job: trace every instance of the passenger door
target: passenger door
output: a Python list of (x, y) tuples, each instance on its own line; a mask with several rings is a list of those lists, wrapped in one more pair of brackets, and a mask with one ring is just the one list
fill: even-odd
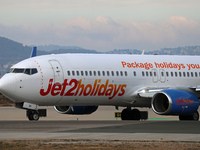
[(61, 84), (62, 85), (64, 81), (63, 69), (62, 68), (58, 60), (49, 60), (49, 62), (52, 67), (52, 68), (54, 75), (54, 83), (58, 83), (57, 82)]

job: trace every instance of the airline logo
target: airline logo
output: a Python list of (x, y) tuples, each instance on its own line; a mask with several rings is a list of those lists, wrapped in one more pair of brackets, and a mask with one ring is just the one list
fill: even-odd
[(188, 100), (182, 99), (178, 99), (175, 101), (176, 105), (192, 105), (194, 102), (194, 100), (186, 99)]
[[(94, 84), (82, 84), (82, 79), (79, 80), (79, 81), (75, 79), (70, 79), (72, 80), (65, 79), (63, 84), (61, 86), (61, 84), (57, 82), (58, 83), (53, 84), (53, 79), (49, 79), (49, 84), (46, 90), (42, 89), (40, 89), (40, 95), (43, 96), (49, 95), (56, 96), (58, 95), (63, 96), (108, 96), (108, 99), (112, 99), (113, 98), (117, 95), (117, 96), (121, 96), (124, 95), (126, 86), (128, 85), (124, 84), (118, 84), (120, 85), (114, 84), (110, 84), (108, 78), (105, 83), (101, 83), (101, 79), (96, 79), (94, 82)], [(67, 88), (68, 87), (70, 88)]]

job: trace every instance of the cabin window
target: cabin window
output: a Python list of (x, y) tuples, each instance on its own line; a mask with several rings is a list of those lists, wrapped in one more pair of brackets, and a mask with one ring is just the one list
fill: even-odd
[(193, 72), (191, 72), (191, 77), (193, 77)]
[(184, 78), (186, 75), (184, 71), (183, 74)]
[(136, 76), (136, 71), (133, 71), (133, 75)]
[(148, 76), (148, 72), (146, 70), (146, 76)]
[(114, 71), (111, 71), (112, 76), (114, 76)]
[(105, 76), (105, 71), (102, 71), (103, 76)]
[(78, 77), (79, 75), (79, 71), (76, 71), (77, 75)]
[(67, 71), (68, 76), (70, 76), (70, 71)]
[(149, 73), (152, 78), (152, 72), (150, 71)]
[(144, 71), (142, 71), (142, 76), (144, 76)]
[(107, 72), (107, 76), (111, 75), (110, 74), (108, 70)]
[(96, 71), (93, 71), (94, 76), (96, 76)]
[(175, 72), (175, 77), (177, 77), (177, 72)]
[(123, 76), (123, 71), (120, 71), (120, 75)]
[(164, 72), (162, 70), (161, 75), (162, 76), (164, 76)]
[(92, 76), (92, 71), (89, 71), (90, 76)]
[(75, 76), (75, 71), (72, 71), (72, 75)]
[(99, 70), (98, 72), (98, 76), (101, 76), (101, 74)]
[(180, 71), (179, 74), (180, 78), (182, 75)]
[(171, 72), (171, 77), (173, 77), (173, 72)]
[(199, 76), (198, 75), (196, 71), (195, 73), (195, 77)]
[(119, 76), (119, 72), (117, 71), (116, 70), (116, 75)]
[(123, 72), (125, 73), (125, 76), (127, 76), (127, 71)]
[(187, 77), (190, 77), (190, 75), (188, 71), (187, 73)]
[(81, 72), (81, 76), (84, 76), (84, 72), (82, 70)]
[(154, 70), (154, 76), (157, 76), (157, 74)]
[(167, 78), (169, 75), (169, 73), (167, 71), (166, 74)]
[(85, 76), (88, 76), (88, 71), (85, 71)]

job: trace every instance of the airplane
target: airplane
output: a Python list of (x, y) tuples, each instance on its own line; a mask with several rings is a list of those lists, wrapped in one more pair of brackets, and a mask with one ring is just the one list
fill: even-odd
[(27, 116), (29, 120), (37, 121), (41, 117), (46, 117), (46, 109), (38, 109), (39, 106), (53, 106), (58, 113), (64, 114), (79, 115), (90, 114), (96, 111), (99, 106), (113, 106), (117, 109), (120, 107), (125, 107), (121, 113), (121, 120), (138, 120), (142, 119), (142, 113), (137, 108), (147, 107), (152, 109), (157, 115), (170, 115), (179, 116), (179, 120), (199, 120), (199, 115), (198, 111), (200, 94), (200, 71), (199, 56), (145, 55), (111, 54), (56, 54), (37, 56), (35, 51), (31, 54), (31, 58), (26, 59), (12, 66), (9, 71), (0, 80), (0, 92), (11, 100), (15, 102), (15, 108), (27, 109)]

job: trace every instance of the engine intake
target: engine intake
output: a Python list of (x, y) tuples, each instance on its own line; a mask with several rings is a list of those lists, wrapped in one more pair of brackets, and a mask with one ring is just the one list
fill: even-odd
[(169, 90), (164, 90), (160, 92), (156, 93), (152, 99), (151, 105), (154, 112), (160, 115), (189, 115), (194, 113), (198, 109), (199, 105), (199, 101), (197, 97), (194, 93), (180, 90), (172, 89), (167, 89)]

